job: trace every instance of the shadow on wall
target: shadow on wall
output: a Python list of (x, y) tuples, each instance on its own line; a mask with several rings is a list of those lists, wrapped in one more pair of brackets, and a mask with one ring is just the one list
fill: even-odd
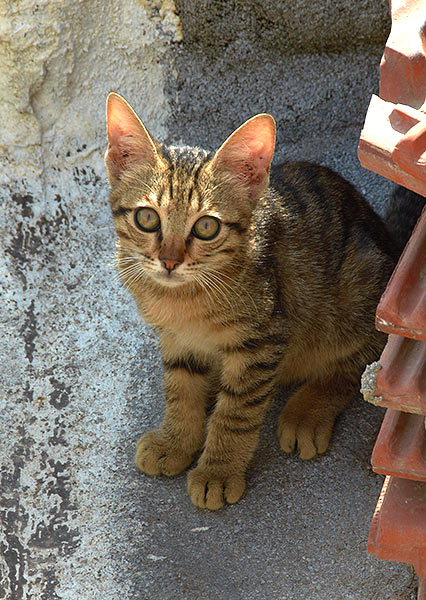
[(171, 107), (168, 142), (184, 138), (185, 143), (194, 144), (206, 143), (215, 146), (225, 139), (227, 134), (246, 119), (259, 112), (271, 112), (278, 122), (278, 152), (284, 140), (287, 147), (306, 139), (321, 138), (325, 135), (345, 135), (347, 127), (361, 126), (372, 89), (378, 86), (378, 67), (390, 26), (387, 1), (338, 4), (331, 1), (314, 3), (304, 0), (292, 3), (278, 1), (202, 2), (177, 0), (176, 5), (182, 27), (183, 41), (174, 48), (172, 66), (166, 92)]

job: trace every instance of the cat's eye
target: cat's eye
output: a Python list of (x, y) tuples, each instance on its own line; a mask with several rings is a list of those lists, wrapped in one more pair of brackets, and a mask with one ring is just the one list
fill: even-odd
[(219, 220), (214, 217), (210, 216), (204, 216), (197, 220), (192, 229), (192, 234), (196, 237), (202, 240), (210, 240), (217, 236), (219, 232), (220, 228), (220, 224)]
[(159, 230), (161, 224), (159, 215), (157, 213), (154, 209), (148, 207), (144, 207), (136, 210), (134, 217), (135, 223), (138, 228), (143, 231), (148, 232), (154, 232)]

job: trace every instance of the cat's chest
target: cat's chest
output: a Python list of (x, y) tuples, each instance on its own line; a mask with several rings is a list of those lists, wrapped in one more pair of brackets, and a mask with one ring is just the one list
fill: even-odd
[(145, 298), (143, 303), (137, 302), (143, 316), (147, 322), (156, 327), (166, 330), (174, 335), (179, 341), (182, 346), (203, 352), (213, 352), (222, 347), (239, 343), (242, 332), (238, 324), (230, 325), (223, 322), (220, 314), (211, 307), (206, 306), (190, 298), (181, 299), (169, 298), (156, 299), (152, 298)]

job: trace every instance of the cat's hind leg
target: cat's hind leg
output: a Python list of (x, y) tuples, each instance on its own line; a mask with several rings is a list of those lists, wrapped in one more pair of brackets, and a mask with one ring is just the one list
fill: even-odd
[(300, 458), (307, 460), (325, 452), (328, 447), (336, 417), (343, 411), (348, 403), (359, 391), (362, 368), (357, 368), (355, 372), (349, 374), (340, 371), (315, 379), (309, 379), (289, 398), (278, 419), (278, 436), (282, 450), (288, 453), (298, 449)]

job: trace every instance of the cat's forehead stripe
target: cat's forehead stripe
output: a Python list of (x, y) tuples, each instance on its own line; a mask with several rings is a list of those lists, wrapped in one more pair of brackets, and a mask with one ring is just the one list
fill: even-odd
[(166, 181), (163, 181), (160, 185), (158, 189), (158, 191), (156, 195), (156, 202), (158, 206), (161, 206), (167, 195), (166, 194), (166, 190), (167, 192), (169, 186), (168, 185)]
[(173, 206), (174, 209), (180, 210), (189, 206), (198, 211), (201, 207), (201, 201), (202, 195), (199, 183), (199, 177), (202, 169), (211, 158), (211, 154), (198, 148), (186, 147), (167, 147), (163, 146), (162, 150), (163, 156), (167, 159), (169, 166), (158, 194), (156, 201), (159, 206), (164, 205)]

